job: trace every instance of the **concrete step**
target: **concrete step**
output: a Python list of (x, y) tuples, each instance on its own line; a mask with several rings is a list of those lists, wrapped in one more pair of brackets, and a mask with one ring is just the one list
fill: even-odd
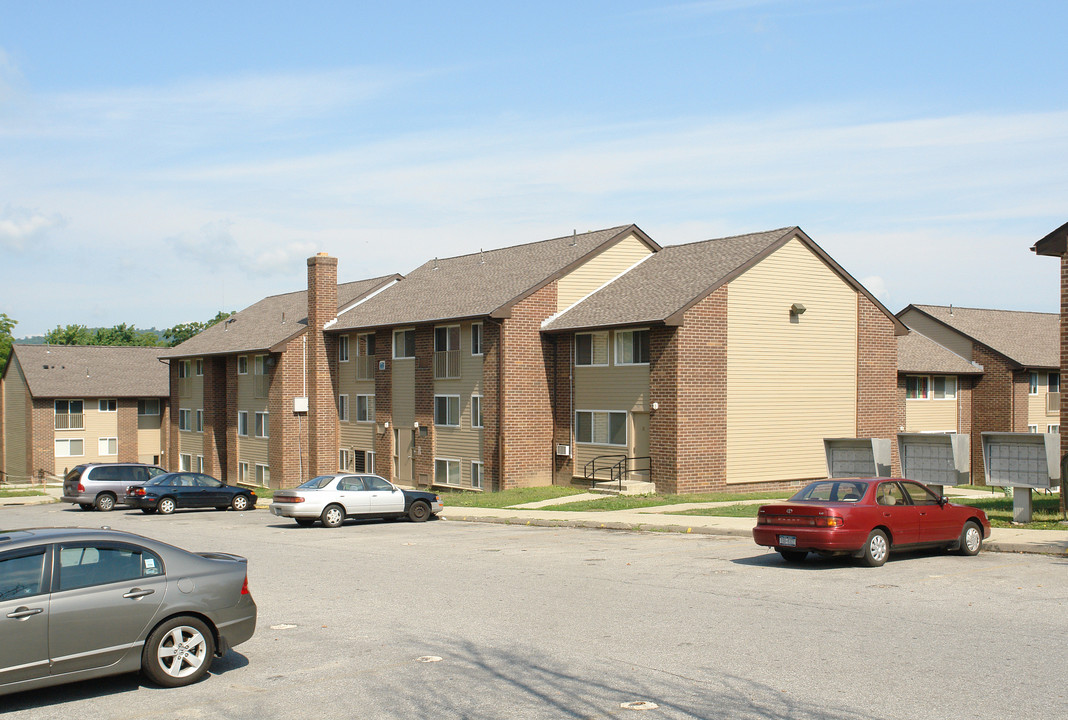
[(596, 482), (589, 492), (610, 495), (632, 495), (651, 494), (656, 492), (656, 488), (655, 484), (651, 482), (632, 480), (624, 480), (622, 483), (622, 492), (620, 489), (620, 483), (617, 481)]

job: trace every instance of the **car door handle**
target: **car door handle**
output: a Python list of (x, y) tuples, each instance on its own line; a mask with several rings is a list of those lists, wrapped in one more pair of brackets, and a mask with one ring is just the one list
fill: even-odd
[(22, 620), (43, 612), (43, 608), (28, 608), (24, 606), (15, 610), (14, 612), (7, 614), (6, 618)]
[(152, 589), (147, 589), (143, 590), (139, 588), (135, 588), (130, 591), (124, 594), (123, 597), (129, 599), (139, 599), (143, 597), (154, 593), (155, 591)]

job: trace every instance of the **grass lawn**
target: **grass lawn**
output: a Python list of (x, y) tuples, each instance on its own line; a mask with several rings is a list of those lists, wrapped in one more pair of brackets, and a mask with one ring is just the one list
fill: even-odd
[(19, 497), (38, 496), (47, 495), (44, 491), (28, 489), (0, 489), (0, 497)]
[[(784, 499), (791, 496), (793, 492), (740, 493), (709, 493), (619, 496), (606, 496), (602, 499), (581, 501), (551, 506), (545, 509), (569, 511), (580, 511), (589, 512), (625, 510), (686, 503), (717, 502), (726, 502), (740, 500), (765, 499)], [(703, 513), (723, 515), (725, 513)]]
[(561, 486), (548, 486), (546, 487), (518, 488), (505, 490), (498, 492), (477, 492), (445, 490), (436, 489), (446, 507), (471, 507), (502, 508), (508, 506), (579, 494), (585, 491), (581, 489)]

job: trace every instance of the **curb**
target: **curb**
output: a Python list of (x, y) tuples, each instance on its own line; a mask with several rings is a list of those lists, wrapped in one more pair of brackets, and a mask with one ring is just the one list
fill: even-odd
[(59, 503), (59, 499), (46, 494), (45, 496), (24, 496), (0, 498), (0, 507), (9, 506), (22, 506)]

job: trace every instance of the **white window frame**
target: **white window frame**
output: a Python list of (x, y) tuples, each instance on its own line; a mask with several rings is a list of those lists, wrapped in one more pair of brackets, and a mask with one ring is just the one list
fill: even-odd
[[(461, 469), (461, 459), (435, 457), (434, 484), (454, 487), (458, 487), (462, 484)], [(439, 472), (440, 464), (444, 464), (445, 470), (445, 479), (440, 478)], [(451, 470), (455, 466), (455, 480)]]
[(350, 417), (349, 396), (348, 394), (339, 394), (337, 407), (338, 409), (338, 416), (339, 422), (349, 422)]
[(113, 413), (117, 412), (117, 399), (98, 399), (98, 412), (103, 413)]
[(178, 379), (184, 379), (190, 376), (191, 364), (191, 360), (179, 360), (177, 368)]
[(266, 411), (257, 411), (255, 414), (255, 437), (260, 438), (269, 438), (269, 413)]
[[(161, 402), (159, 398), (143, 398), (138, 400), (138, 416), (159, 416), (161, 413)], [(154, 403), (155, 412), (147, 412), (150, 408), (150, 403)], [(141, 410), (143, 405), (146, 412), (142, 413)]]
[(197, 469), (196, 472), (203, 474), (204, 472), (204, 455), (196, 455), (197, 461), (196, 465)]
[(202, 433), (204, 426), (204, 413), (203, 409), (196, 409), (195, 413), (194, 422), (195, 431)]
[(178, 429), (181, 431), (191, 431), (192, 427), (192, 411), (188, 408), (179, 408), (178, 413)]
[(192, 464), (192, 455), (188, 453), (179, 453), (179, 471), (186, 472), (191, 472)]
[(635, 366), (650, 365), (649, 360), (638, 362), (627, 362), (620, 360), (624, 355), (624, 337), (626, 336), (630, 345), (628, 352), (633, 352), (633, 337), (635, 333), (645, 333), (649, 340), (649, 328), (635, 328), (637, 329), (619, 330), (614, 332), (615, 345), (614, 350), (614, 364), (618, 366)]
[[(1060, 393), (1060, 372), (1047, 372), (1047, 393)], [(1056, 390), (1052, 389), (1053, 385), (1052, 380), (1055, 376), (1057, 379)]]
[(477, 394), (471, 395), (470, 416), (471, 429), (480, 429), (484, 428), (484, 414), (482, 408), (483, 395)]
[(347, 449), (339, 449), (339, 455), (338, 468), (339, 472), (350, 472), (352, 468), (353, 452)]
[[(930, 377), (925, 375), (906, 375), (906, 400), (925, 400), (930, 399), (932, 394)], [(921, 381), (922, 379), (924, 395), (910, 396), (909, 393), (909, 382), (912, 381)]]
[(1038, 425), (1028, 425), (1028, 433), (1032, 433), (1037, 434), (1038, 432)]
[(1029, 373), (1029, 395), (1037, 395), (1039, 385), (1038, 381), (1039, 373), (1033, 371)]
[[(574, 337), (575, 347), (575, 365), (578, 367), (605, 367), (609, 366), (610, 358), (610, 348), (609, 333), (605, 331), (576, 333)], [(587, 336), (590, 337), (590, 363), (580, 362), (578, 347), (578, 338)], [(596, 350), (598, 337), (603, 344), (604, 362), (594, 362), (596, 359)]]
[(269, 486), (270, 480), (270, 466), (265, 464), (255, 463), (255, 484), (266, 487)]
[(482, 489), (484, 484), (484, 463), (477, 461), (471, 461), (471, 487), (475, 489)]
[[(98, 440), (98, 455), (103, 456), (118, 456), (118, 449), (117, 445), (118, 441), (117, 437), (100, 437)], [(111, 449), (112, 442), (115, 448), (112, 453)]]
[(248, 483), (249, 479), (249, 463), (246, 461), (238, 461), (238, 483)]
[(350, 335), (338, 335), (338, 362), (345, 363), (349, 362), (350, 356)]
[[(405, 329), (397, 329), (393, 330), (392, 356), (394, 360), (407, 359), (415, 359), (415, 331), (412, 327)], [(412, 344), (413, 346), (411, 355), (397, 355), (398, 336), (405, 335), (409, 333), (412, 333)], [(407, 352), (407, 343), (406, 341), (404, 351)]]
[(248, 370), (248, 355), (242, 355), (237, 357), (237, 375), (247, 375), (249, 371)]
[(201, 377), (204, 375), (204, 362), (202, 358), (198, 358), (194, 360), (195, 364), (195, 375)]
[[(84, 430), (84, 411), (85, 413), (84, 401), (79, 399), (60, 399), (53, 402), (54, 417), (65, 415), (69, 418), (67, 422), (68, 427), (64, 428), (59, 427), (54, 424), (54, 429), (65, 430)], [(71, 426), (70, 415), (77, 415), (81, 417), (81, 423), (78, 427)], [(56, 411), (56, 403), (67, 403), (67, 413), (60, 413)], [(81, 406), (81, 411), (77, 413), (71, 412), (71, 404), (77, 403)]]
[(238, 411), (238, 415), (237, 432), (239, 437), (248, 437), (249, 426), (248, 421), (248, 411)]
[[(434, 395), (434, 422), (435, 426), (444, 427), (460, 427), (460, 395)], [(445, 409), (445, 422), (438, 422), (439, 413), (438, 412), (439, 400), (443, 400), (446, 402)], [(455, 401), (455, 422), (448, 422), (453, 419), (453, 401)]]
[(364, 451), (365, 457), (365, 472), (373, 474), (375, 473), (375, 452), (369, 451)]
[[(956, 400), (957, 396), (957, 376), (953, 375), (933, 375), (930, 380), (930, 399), (935, 400)], [(936, 382), (939, 378), (943, 381), (943, 396), (938, 398), (936, 388)], [(946, 389), (950, 380), (953, 384), (953, 390), (951, 395)]]
[(471, 324), (471, 356), (484, 356), (483, 345), (483, 322), (476, 322)]
[(356, 414), (355, 416), (356, 422), (369, 423), (375, 422), (375, 395), (372, 394), (356, 395)]
[(1049, 424), (1048, 427), (1047, 432), (1051, 433), (1055, 433), (1059, 434), (1059, 430), (1060, 426), (1059, 424)]
[[(54, 448), (55, 457), (84, 457), (84, 440), (81, 438), (59, 438), (55, 439)], [(81, 452), (74, 453), (72, 446), (76, 443), (80, 443)], [(64, 451), (60, 452), (63, 447)]]
[[(590, 445), (598, 445), (616, 447), (627, 447), (629, 440), (629, 412), (619, 410), (602, 410), (580, 409), (575, 411), (575, 444)], [(612, 415), (623, 415), (624, 438), (622, 443), (615, 443), (611, 442)], [(579, 440), (579, 421), (578, 416), (582, 414), (590, 414), (590, 440)], [(608, 415), (605, 419), (606, 437), (602, 442), (596, 437), (594, 415)]]

